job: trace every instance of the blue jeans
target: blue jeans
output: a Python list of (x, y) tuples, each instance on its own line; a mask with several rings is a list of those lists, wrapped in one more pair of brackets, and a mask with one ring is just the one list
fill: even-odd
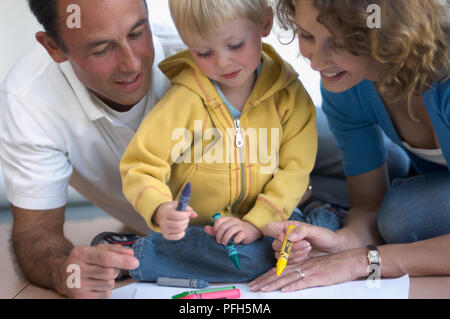
[(386, 195), (379, 210), (377, 223), (379, 232), (381, 236), (386, 243), (409, 243), (449, 234), (450, 232), (450, 173), (442, 174), (422, 175), (404, 179), (398, 179), (394, 181), (392, 187)]
[[(275, 266), (276, 262), (272, 245), (273, 239), (266, 237), (247, 245), (234, 245), (238, 251), (242, 270), (238, 270), (229, 258), (225, 247), (216, 243), (215, 237), (208, 236), (201, 226), (192, 226), (187, 229), (185, 237), (178, 241), (171, 241), (164, 239), (160, 233), (155, 233), (137, 240), (133, 246), (135, 257), (139, 259), (141, 265), (136, 269), (130, 271), (130, 275), (133, 279), (141, 281), (156, 281), (157, 277), (193, 278), (200, 279), (210, 282), (243, 282), (250, 281), (263, 274)], [(315, 205), (313, 201), (308, 201), (311, 206), (306, 214), (297, 208), (293, 213), (290, 219), (310, 223), (335, 230), (342, 226), (344, 211), (337, 207)], [(332, 210), (339, 210), (339, 214)]]

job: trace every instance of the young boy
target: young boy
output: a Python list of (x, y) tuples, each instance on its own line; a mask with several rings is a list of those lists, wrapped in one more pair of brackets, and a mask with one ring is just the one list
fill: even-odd
[[(201, 278), (210, 281), (234, 282), (250, 280), (272, 267), (274, 263), (270, 242), (262, 238), (262, 229), (267, 223), (288, 220), (309, 186), (309, 174), (313, 167), (317, 148), (317, 137), (314, 106), (298, 79), (297, 73), (268, 45), (262, 43), (262, 38), (270, 34), (274, 16), (268, 0), (170, 0), (171, 14), (180, 35), (189, 49), (169, 58), (160, 64), (160, 68), (171, 80), (172, 86), (143, 122), (124, 155), (120, 165), (124, 194), (156, 233), (136, 242), (133, 248), (142, 265), (130, 274), (136, 280), (152, 280), (163, 275)], [(230, 239), (237, 245), (242, 265), (241, 272), (235, 270), (221, 244), (226, 245)], [(188, 209), (184, 212), (176, 211), (177, 199), (188, 181), (193, 187)], [(211, 224), (211, 216), (217, 212), (223, 214), (212, 227), (188, 227), (189, 223), (202, 226)]]

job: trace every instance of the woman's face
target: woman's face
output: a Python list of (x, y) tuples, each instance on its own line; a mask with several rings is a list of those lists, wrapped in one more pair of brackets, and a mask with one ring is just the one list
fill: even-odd
[(301, 54), (311, 62), (311, 67), (315, 70), (320, 72), (323, 85), (329, 91), (337, 93), (345, 91), (353, 87), (366, 79), (373, 81), (378, 81), (380, 65), (370, 58), (363, 56), (356, 56), (339, 46), (338, 39), (334, 38), (326, 26), (318, 22), (317, 19), (319, 12), (313, 6), (311, 0), (297, 0), (296, 7), (296, 22), (298, 34), (300, 50)]

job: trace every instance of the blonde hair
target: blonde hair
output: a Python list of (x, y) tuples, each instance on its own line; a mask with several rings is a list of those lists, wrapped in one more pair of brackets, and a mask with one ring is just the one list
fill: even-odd
[(258, 25), (264, 25), (267, 14), (267, 10), (271, 8), (269, 0), (169, 0), (169, 5), (172, 18), (179, 32), (182, 37), (187, 36), (192, 32), (203, 37), (207, 37), (219, 28), (225, 21), (237, 18), (247, 18)]
[[(389, 104), (407, 100), (409, 115), (415, 120), (412, 108), (411, 101), (414, 95), (422, 94), (435, 83), (447, 80), (450, 72), (449, 51), (450, 34), (449, 19), (449, 5), (445, 1), (433, 0), (304, 0), (309, 1), (320, 12), (317, 21), (323, 24), (329, 29), (331, 34), (339, 38), (344, 45), (344, 49), (355, 55), (365, 55), (385, 65), (381, 79), (377, 86), (381, 94)], [(296, 0), (277, 0), (277, 16), (281, 26), (285, 29), (295, 30), (295, 10)], [(371, 13), (366, 12), (370, 4), (377, 4), (381, 10), (381, 28), (368, 28), (367, 21)]]

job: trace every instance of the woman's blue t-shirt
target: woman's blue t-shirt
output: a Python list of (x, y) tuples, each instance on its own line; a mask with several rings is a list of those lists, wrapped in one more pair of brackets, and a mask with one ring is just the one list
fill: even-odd
[(381, 166), (386, 162), (386, 152), (381, 131), (382, 131), (404, 150), (409, 156), (416, 170), (422, 174), (450, 171), (449, 165), (450, 161), (450, 80), (435, 84), (432, 88), (428, 89), (422, 96), (435, 130), (445, 159), (447, 163), (447, 167), (430, 162), (420, 158), (406, 150), (399, 137), (386, 110), (383, 102), (373, 82), (366, 80), (354, 87), (342, 93), (333, 93), (326, 90), (322, 84), (321, 88), (323, 99), (323, 110), (327, 116), (330, 127), (336, 138), (344, 160), (344, 168), (347, 176), (353, 176), (365, 173)]

